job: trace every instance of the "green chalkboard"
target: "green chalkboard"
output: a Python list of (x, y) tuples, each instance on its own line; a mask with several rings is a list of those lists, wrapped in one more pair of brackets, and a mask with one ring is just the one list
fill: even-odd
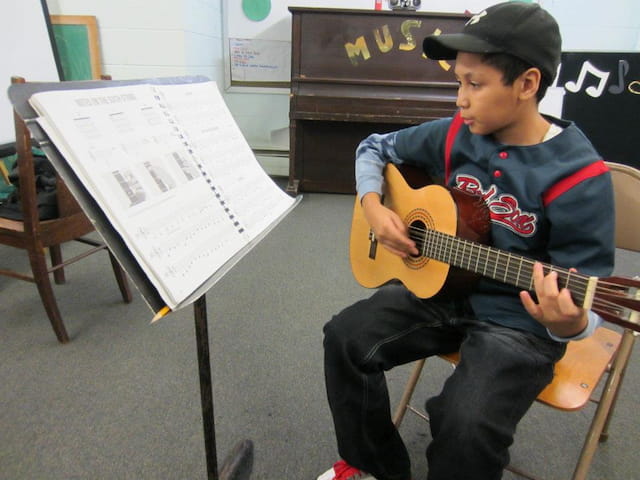
[(86, 26), (80, 25), (53, 25), (54, 37), (60, 60), (63, 68), (64, 80), (88, 80), (92, 79), (91, 65), (90, 58), (87, 31)]
[(94, 16), (74, 16), (52, 15), (51, 20), (55, 42), (63, 72), (64, 80), (88, 80), (101, 78), (99, 51), (97, 39), (97, 24)]

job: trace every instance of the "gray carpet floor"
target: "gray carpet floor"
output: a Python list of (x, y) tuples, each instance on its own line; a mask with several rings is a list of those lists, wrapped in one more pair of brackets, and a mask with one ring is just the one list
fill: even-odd
[[(0, 479), (206, 479), (206, 472), (193, 313), (188, 307), (150, 325), (152, 313), (136, 291), (133, 304), (122, 303), (105, 254), (95, 255), (67, 269), (67, 283), (54, 288), (72, 341), (68, 345), (57, 344), (34, 285), (0, 276)], [(337, 459), (332, 426), (325, 397), (322, 361), (322, 325), (338, 310), (371, 293), (357, 285), (348, 269), (348, 236), (353, 200), (352, 196), (308, 193), (299, 206), (264, 240), (207, 294), (218, 456), (221, 461), (236, 442), (250, 438), (255, 444), (253, 480), (314, 479)], [(551, 479), (569, 479), (594, 407), (572, 413), (560, 413), (535, 404), (521, 424), (512, 451), (512, 463)], [(640, 428), (640, 418), (636, 410), (640, 375), (637, 349), (626, 377), (608, 442), (598, 448), (589, 479), (622, 480), (640, 478), (640, 457), (634, 450)], [(410, 414), (400, 428), (412, 455), (415, 479), (425, 479), (427, 469), (424, 450), (429, 440), (428, 425)], [(443, 361), (430, 360), (415, 397), (420, 403), (438, 390), (451, 369)], [(402, 366), (388, 373), (392, 401), (397, 401), (410, 367)], [(28, 268), (24, 252), (0, 246), (2, 266)], [(640, 272), (640, 262), (634, 254), (619, 251), (618, 272), (629, 276)], [(69, 256), (77, 246), (65, 246)], [(518, 478), (507, 472), (504, 479)]]

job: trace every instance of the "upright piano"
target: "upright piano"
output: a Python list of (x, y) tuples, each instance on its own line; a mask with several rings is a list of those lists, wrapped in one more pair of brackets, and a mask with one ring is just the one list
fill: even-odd
[(457, 85), (450, 62), (429, 60), (422, 52), (422, 39), (430, 34), (459, 32), (468, 18), (464, 15), (422, 12), (333, 9), (291, 7), (292, 21), (292, 67), (290, 109), (290, 169), (287, 190), (292, 193), (303, 191), (343, 193), (355, 193), (354, 154), (358, 143), (371, 133), (383, 133), (429, 120), (454, 115)]

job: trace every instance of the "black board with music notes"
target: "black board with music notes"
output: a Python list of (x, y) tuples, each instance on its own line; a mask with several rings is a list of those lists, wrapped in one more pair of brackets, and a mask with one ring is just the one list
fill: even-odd
[(640, 52), (564, 52), (556, 85), (565, 89), (562, 113), (563, 118), (575, 121), (588, 137), (605, 160), (621, 163), (640, 168)]

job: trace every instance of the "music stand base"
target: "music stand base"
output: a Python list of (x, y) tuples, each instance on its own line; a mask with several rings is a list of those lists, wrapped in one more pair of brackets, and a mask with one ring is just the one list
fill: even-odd
[(220, 480), (249, 480), (252, 471), (253, 463), (253, 442), (250, 440), (244, 440), (237, 443), (224, 461), (219, 473)]

